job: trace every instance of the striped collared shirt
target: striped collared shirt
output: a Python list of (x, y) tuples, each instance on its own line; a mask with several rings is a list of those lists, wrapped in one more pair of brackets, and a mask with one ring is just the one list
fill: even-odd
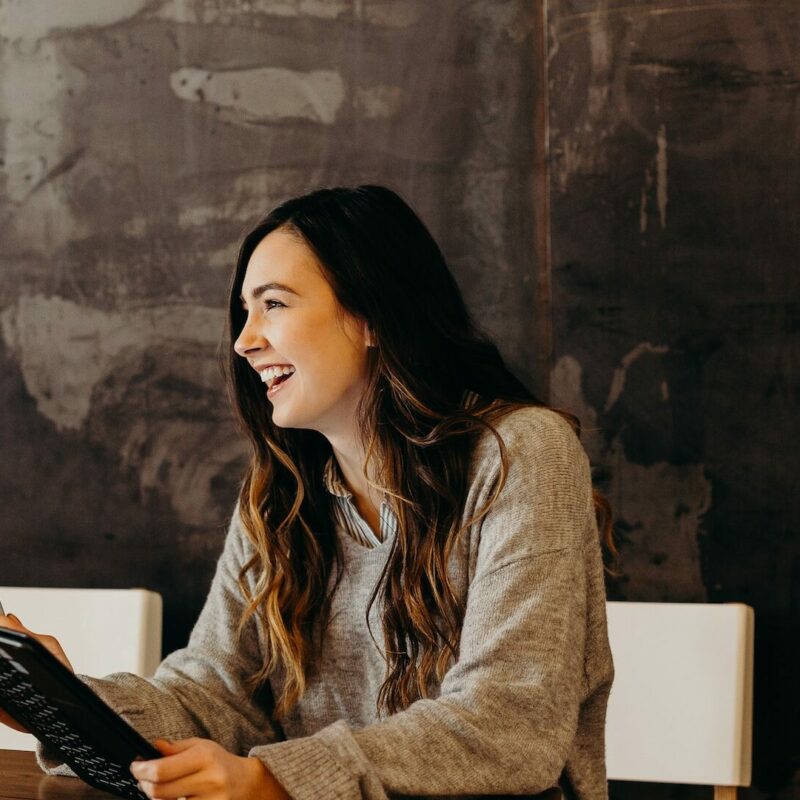
[(353, 495), (345, 485), (336, 457), (332, 453), (323, 473), (326, 488), (336, 499), (335, 510), (338, 524), (342, 526), (357, 542), (365, 547), (376, 547), (394, 533), (397, 529), (397, 518), (388, 503), (384, 494), (380, 515), (381, 525), (377, 534), (373, 531), (359, 512), (353, 499)]
[[(380, 521), (379, 532), (373, 531), (356, 507), (352, 494), (345, 484), (335, 457), (332, 453), (324, 468), (323, 479), (326, 490), (336, 498), (335, 509), (338, 524), (361, 545), (372, 549), (396, 533), (398, 520), (385, 495), (380, 507), (379, 517)], [(471, 391), (465, 391), (461, 404), (469, 410), (478, 398), (477, 394)]]

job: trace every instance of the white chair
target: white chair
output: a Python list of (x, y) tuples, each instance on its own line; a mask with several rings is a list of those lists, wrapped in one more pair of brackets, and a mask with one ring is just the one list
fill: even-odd
[(714, 785), (714, 800), (735, 800), (738, 786), (749, 786), (751, 775), (754, 609), (742, 604), (649, 603), (609, 602), (607, 606), (610, 643), (615, 665), (615, 679), (610, 695), (606, 731), (608, 779), (666, 783)]
[[(0, 600), (6, 612), (15, 614), (26, 627), (35, 632), (53, 635), (60, 643), (77, 673), (98, 676), (123, 671), (146, 677), (153, 674), (161, 659), (162, 603), (160, 594), (141, 589), (68, 589), (0, 587)], [(5, 726), (0, 726), (0, 749), (35, 750), (34, 736), (19, 733)]]

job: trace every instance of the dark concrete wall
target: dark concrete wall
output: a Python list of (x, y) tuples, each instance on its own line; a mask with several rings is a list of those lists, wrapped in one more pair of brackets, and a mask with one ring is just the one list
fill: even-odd
[[(553, 398), (578, 412), (585, 426), (598, 431), (585, 437), (615, 508), (622, 575), (609, 583), (611, 597), (633, 600), (744, 601), (756, 609), (755, 778), (758, 788), (742, 792), (742, 797), (796, 797), (800, 749), (796, 643), (800, 640), (800, 539), (798, 535), (800, 292), (798, 277), (800, 186), (800, 9), (795, 2), (595, 2), (555, 0), (549, 4), (549, 49), (554, 373)], [(614, 787), (615, 797), (706, 797), (707, 790), (662, 790), (622, 784)]]
[(241, 236), (247, 225), (286, 197), (323, 185), (381, 182), (399, 190), (416, 207), (441, 243), (476, 314), (499, 337), (512, 364), (529, 378), (534, 372), (533, 319), (532, 117), (533, 13), (523, 2), (431, 3), (420, 0), (289, 0), (275, 1), (86, 0), (76, 3), (0, 3), (0, 142), (0, 346), (2, 414), (0, 421), (0, 584), (112, 586), (145, 585), (165, 595), (167, 651), (183, 643), (204, 597), (242, 468), (243, 444), (234, 436), (216, 365), (227, 282)]
[[(0, 1), (0, 403), (0, 585), (149, 586), (165, 595), (167, 651), (183, 644), (205, 594), (240, 475), (244, 449), (232, 429), (216, 366), (226, 284), (238, 240), (248, 223), (285, 197), (325, 184), (381, 182), (400, 190), (438, 237), (476, 317), (494, 334), (520, 376), (581, 416), (586, 442), (617, 514), (621, 577), (608, 582), (611, 596), (630, 600), (749, 601), (757, 611), (756, 781), (746, 798), (791, 798), (798, 779), (796, 659), (800, 574), (797, 515), (798, 279), (798, 16), (794, 2), (594, 2), (551, 0), (547, 9), (547, 55), (538, 38), (539, 2), (518, 1), (328, 0), (126, 0), (20, 4)], [(545, 142), (544, 101), (550, 105), (551, 260), (540, 235), (548, 216), (532, 168)], [(618, 784), (614, 797), (705, 798), (709, 790)], [(547, 66), (548, 97), (536, 92), (535, 77)]]

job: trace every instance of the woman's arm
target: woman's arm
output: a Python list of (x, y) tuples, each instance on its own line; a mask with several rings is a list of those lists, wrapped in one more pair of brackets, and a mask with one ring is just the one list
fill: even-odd
[(295, 800), (382, 799), (388, 794), (427, 795), (536, 794), (557, 783), (571, 756), (576, 765), (599, 764), (583, 788), (580, 797), (605, 797), (605, 777), (602, 765), (605, 707), (612, 671), (605, 630), (603, 577), (598, 535), (594, 520), (588, 464), (578, 440), (562, 420), (541, 411), (521, 430), (513, 429), (504, 434), (510, 462), (506, 485), (482, 525), (474, 578), (470, 583), (458, 662), (445, 675), (438, 698), (422, 700), (381, 722), (353, 731), (341, 720), (311, 737), (256, 748), (250, 752), (262, 760)]
[[(232, 753), (243, 755), (256, 744), (275, 741), (277, 737), (268, 716), (268, 701), (260, 703), (244, 689), (244, 677), (258, 670), (261, 657), (254, 625), (250, 624), (240, 640), (236, 635), (236, 628), (242, 611), (243, 601), (237, 582), (238, 571), (245, 560), (246, 540), (237, 511), (233, 518), (207, 599), (186, 648), (173, 652), (161, 664), (152, 678), (143, 678), (127, 673), (118, 673), (102, 678), (78, 676), (149, 741), (159, 738), (177, 740), (195, 737), (212, 739)], [(40, 746), (37, 753), (42, 769), (61, 774), (70, 774), (59, 760)]]

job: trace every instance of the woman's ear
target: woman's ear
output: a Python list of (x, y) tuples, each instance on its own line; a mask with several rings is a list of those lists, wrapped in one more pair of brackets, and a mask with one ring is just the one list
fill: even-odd
[(363, 329), (363, 334), (365, 343), (368, 348), (373, 348), (377, 346), (375, 332), (366, 320), (362, 321)]

